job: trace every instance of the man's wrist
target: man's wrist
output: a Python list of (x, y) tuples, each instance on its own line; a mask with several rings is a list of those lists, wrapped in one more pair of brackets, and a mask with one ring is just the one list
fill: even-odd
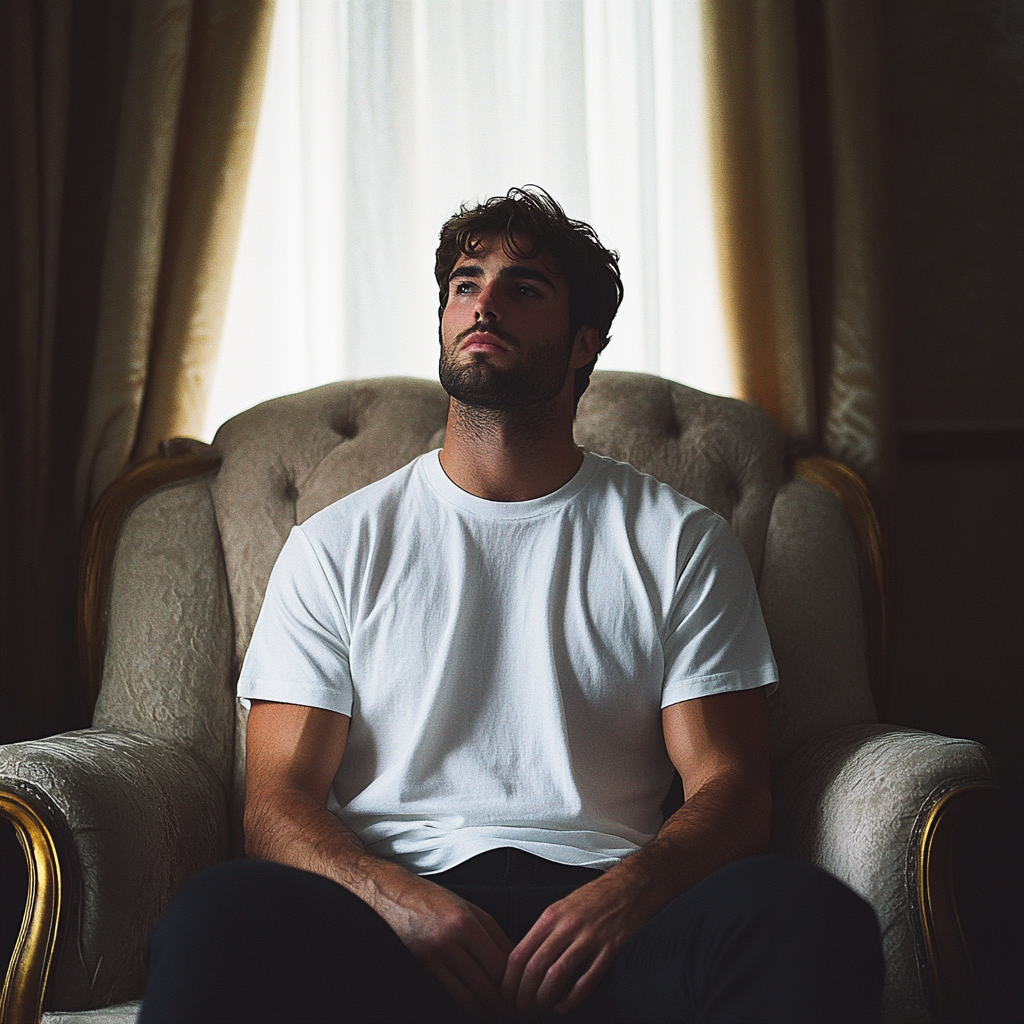
[(652, 844), (640, 849), (622, 860), (597, 881), (615, 889), (622, 897), (634, 905), (637, 916), (645, 920), (656, 913), (687, 887), (671, 863), (668, 851), (652, 848)]
[(399, 923), (414, 909), (413, 905), (419, 902), (413, 894), (428, 887), (435, 888), (435, 884), (400, 865), (365, 853), (350, 869), (352, 880), (346, 887), (365, 902), (395, 930), (399, 930)]

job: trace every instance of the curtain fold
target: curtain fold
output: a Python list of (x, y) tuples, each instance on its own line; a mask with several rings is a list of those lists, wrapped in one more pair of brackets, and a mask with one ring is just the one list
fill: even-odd
[(223, 319), (265, 71), (274, 6), (266, 0), (143, 0), (136, 7), (102, 287), (101, 311), (87, 425), (76, 482), (80, 507), (90, 506), (130, 460), (152, 455), (161, 438), (200, 432)]
[(888, 253), (885, 143), (882, 119), (882, 65), (880, 11), (877, 0), (831, 0), (823, 5), (827, 51), (829, 55), (827, 92), (831, 115), (834, 215), (831, 236), (824, 242), (831, 247), (832, 281), (829, 293), (832, 314), (822, 320), (822, 342), (832, 357), (819, 423), (819, 434), (825, 453), (858, 469), (881, 497), (891, 494), (895, 465), (895, 441), (891, 402), (891, 334)]
[(222, 327), (262, 95), (273, 16), (273, 0), (205, 0), (202, 19), (194, 18), (187, 79), (181, 114), (185, 130), (179, 136), (170, 196), (163, 264), (157, 296), (157, 313), (151, 342), (147, 384), (133, 454), (135, 460), (155, 453), (160, 439), (180, 435), (197, 435), (201, 430)]
[(100, 305), (88, 413), (76, 481), (76, 505), (80, 513), (95, 502), (106, 485), (125, 467), (132, 451), (147, 374), (150, 343), (161, 264), (170, 185), (193, 13), (191, 0), (139, 0), (133, 15), (100, 292)]
[(97, 278), (92, 257), (102, 244), (102, 197), (109, 164), (105, 157), (110, 137), (112, 98), (120, 91), (122, 12), (48, 0), (13, 0), (0, 6), (0, 421), (0, 595), (0, 737), (14, 739), (82, 724), (73, 652), (78, 523), (72, 507), (75, 454), (86, 402), (82, 381), (88, 379), (93, 347), (91, 332)]
[(726, 306), (736, 374), (742, 397), (765, 408), (788, 437), (809, 438), (814, 432), (816, 413), (805, 239), (795, 7), (792, 0), (708, 0), (703, 6), (709, 111), (709, 128), (723, 298)]
[(889, 335), (886, 254), (879, 10), (875, 0), (703, 0), (713, 165), (722, 285), (741, 396), (765, 408), (792, 441), (850, 464), (884, 498), (891, 490), (893, 456), (889, 372)]
[(0, 743), (84, 725), (75, 653), (78, 540), (84, 514), (110, 480), (167, 434), (199, 431), (207, 367), (212, 361), (220, 325), (261, 87), (272, 12), (271, 0), (103, 0), (6, 0), (0, 9), (0, 596)]

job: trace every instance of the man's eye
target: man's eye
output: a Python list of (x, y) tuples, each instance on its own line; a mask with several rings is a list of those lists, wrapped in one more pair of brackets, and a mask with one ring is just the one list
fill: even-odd
[(529, 296), (536, 296), (539, 294), (537, 290), (529, 285), (521, 284), (516, 287), (519, 294)]
[(458, 295), (467, 294), (472, 290), (472, 284), (468, 281), (461, 281), (454, 284), (454, 293)]

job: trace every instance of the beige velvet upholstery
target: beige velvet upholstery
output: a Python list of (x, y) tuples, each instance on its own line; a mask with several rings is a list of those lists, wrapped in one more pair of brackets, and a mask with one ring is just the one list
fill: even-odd
[[(113, 564), (103, 682), (92, 730), (0, 748), (0, 784), (35, 802), (55, 830), (72, 885), (46, 999), (51, 1020), (130, 1021), (137, 1010), (130, 1005), (89, 1016), (69, 1013), (138, 999), (144, 982), (143, 938), (176, 888), (200, 867), (241, 851), (240, 813), (244, 794), (244, 718), (232, 694), (257, 615), (270, 571), (292, 525), (443, 442), (447, 398), (436, 382), (391, 378), (335, 384), (260, 405), (223, 425), (213, 444), (221, 468), (148, 494), (124, 518)], [(957, 786), (990, 782), (994, 766), (980, 745), (877, 725), (869, 688), (857, 552), (851, 527), (837, 499), (786, 473), (783, 441), (769, 418), (749, 404), (711, 396), (645, 374), (597, 373), (580, 406), (576, 429), (579, 444), (633, 464), (708, 505), (727, 519), (749, 555), (783, 681), (771, 700), (776, 849), (821, 864), (864, 895), (880, 915), (887, 958), (886, 1021), (926, 1021), (932, 1018), (912, 853), (923, 822), (938, 798)]]
[(912, 854), (928, 814), (938, 799), (959, 787), (990, 779), (995, 767), (986, 749), (975, 742), (884, 726), (851, 726), (830, 731), (805, 743), (776, 770), (774, 781), (773, 847), (780, 852), (814, 862), (844, 881), (873, 904), (881, 925), (887, 972), (883, 1019), (889, 1021), (929, 1021), (924, 994), (928, 988), (918, 917), (917, 878)]
[(102, 1009), (90, 1011), (53, 1011), (45, 1013), (43, 1019), (46, 1024), (102, 1024), (136, 1024), (141, 1007), (141, 1000), (134, 1000)]

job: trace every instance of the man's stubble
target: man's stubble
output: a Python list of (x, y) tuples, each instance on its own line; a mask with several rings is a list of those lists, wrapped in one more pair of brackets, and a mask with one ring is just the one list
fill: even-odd
[[(493, 412), (523, 412), (540, 409), (557, 397), (565, 383), (571, 357), (573, 337), (568, 333), (560, 343), (552, 346), (533, 362), (521, 361), (515, 367), (506, 370), (494, 365), (484, 353), (474, 353), (469, 363), (456, 364), (453, 355), (465, 335), (458, 336), (451, 348), (446, 347), (442, 338), (439, 365), (440, 382), (450, 397), (469, 409), (485, 410)], [(497, 336), (521, 354), (521, 348), (505, 334), (496, 332)]]

